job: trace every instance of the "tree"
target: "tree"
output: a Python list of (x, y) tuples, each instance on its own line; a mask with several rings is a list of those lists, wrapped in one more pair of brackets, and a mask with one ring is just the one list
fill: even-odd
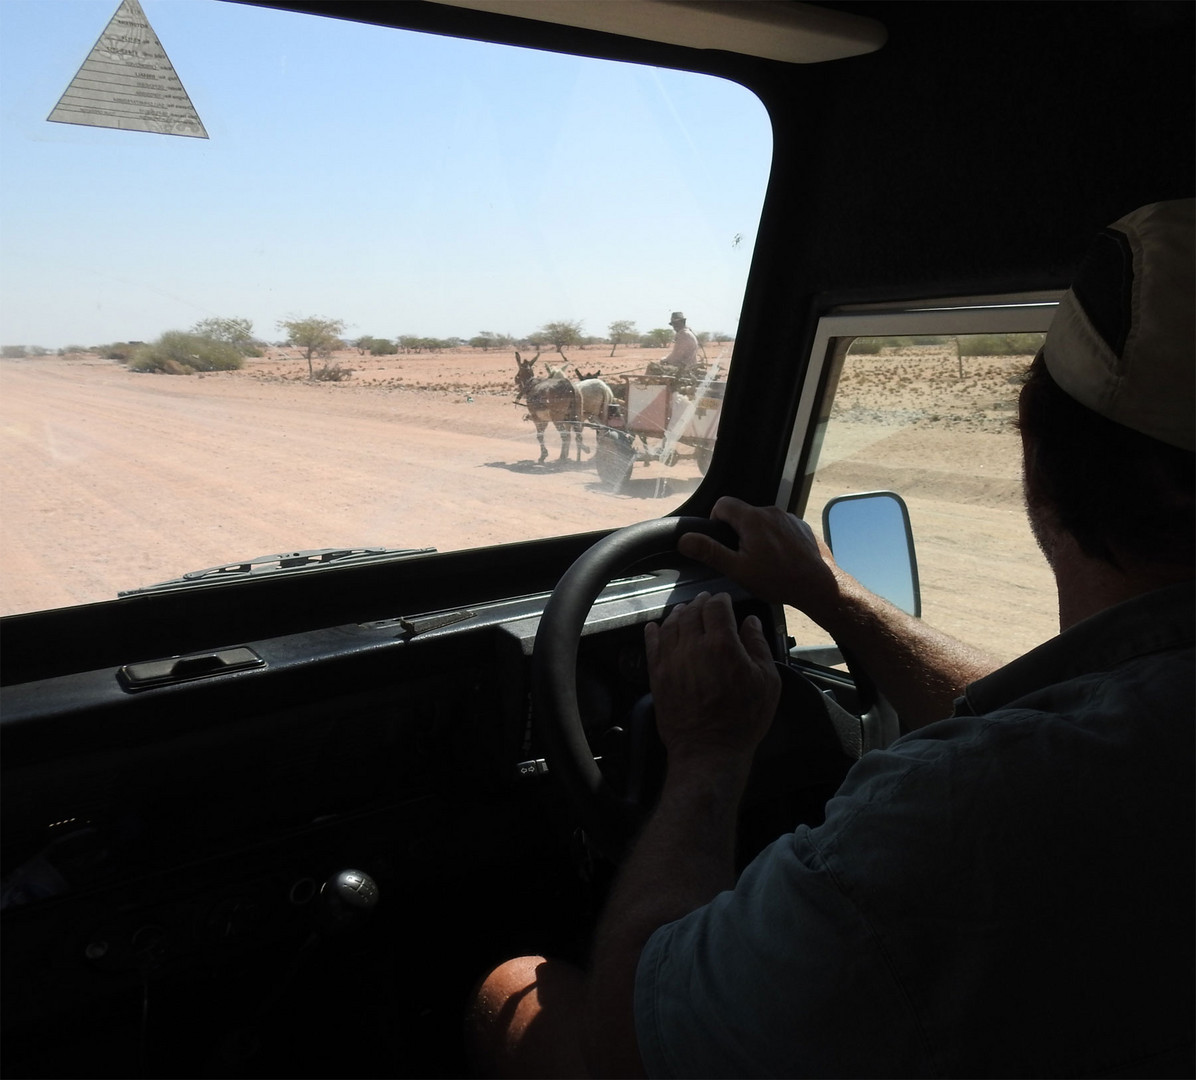
[(480, 348), (484, 351), (501, 348), (510, 348), (515, 342), (510, 335), (497, 333), (483, 330), (468, 341), (469, 345), (475, 348)]
[(614, 357), (616, 347), (620, 344), (628, 344), (638, 339), (638, 332), (635, 321), (629, 320), (617, 320), (609, 324), (608, 331), (612, 349), (610, 356)]
[(212, 317), (198, 322), (192, 327), (192, 333), (212, 340), (229, 344), (238, 350), (242, 356), (253, 355), (257, 352), (252, 320), (242, 317)]
[(310, 316), (301, 319), (297, 318), (278, 321), (278, 328), (286, 331), (288, 344), (305, 350), (305, 354), (309, 368), (309, 378), (314, 380), (313, 354), (317, 352), (326, 353), (340, 345), (340, 336), (345, 326), (344, 320), (332, 319), (316, 316)]
[(368, 353), (372, 356), (385, 356), (394, 354), (397, 350), (395, 342), (389, 339), (375, 337), (371, 335), (364, 335), (352, 342), (352, 346), (358, 350), (359, 356)]
[(543, 341), (551, 343), (558, 353), (563, 353), (564, 345), (574, 345), (580, 343), (582, 321), (567, 321), (563, 320), (545, 324), (537, 333)]
[(655, 328), (642, 335), (641, 342), (644, 347), (657, 348), (664, 348), (669, 346), (673, 339), (674, 335), (672, 330), (668, 328)]

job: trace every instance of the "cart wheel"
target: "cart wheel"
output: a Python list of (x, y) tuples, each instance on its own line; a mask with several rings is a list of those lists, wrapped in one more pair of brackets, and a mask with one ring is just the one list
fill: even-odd
[(621, 488), (630, 477), (636, 456), (634, 445), (626, 436), (610, 430), (600, 432), (597, 439), (596, 460), (597, 471), (601, 480), (617, 490)]
[(706, 474), (713, 455), (713, 449), (708, 445), (703, 444), (695, 447), (695, 458), (700, 471), (702, 475)]

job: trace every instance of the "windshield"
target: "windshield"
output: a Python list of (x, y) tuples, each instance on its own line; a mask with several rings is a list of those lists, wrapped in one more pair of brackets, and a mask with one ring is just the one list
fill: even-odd
[(766, 111), (743, 86), (706, 76), (460, 40), (207, 0), (28, 0), (0, 5), (3, 176), (0, 180), (0, 500), (0, 614), (96, 601), (195, 571), (305, 551), (476, 547), (619, 526), (672, 511), (699, 483), (710, 457), (772, 150)]

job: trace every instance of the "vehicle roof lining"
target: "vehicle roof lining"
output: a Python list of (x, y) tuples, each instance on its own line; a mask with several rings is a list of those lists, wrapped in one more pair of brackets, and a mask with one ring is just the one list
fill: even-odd
[(611, 33), (695, 49), (714, 49), (793, 64), (817, 63), (874, 52), (884, 44), (887, 36), (884, 26), (875, 19), (791, 0), (600, 0), (583, 4), (573, 0), (431, 0), (438, 4)]

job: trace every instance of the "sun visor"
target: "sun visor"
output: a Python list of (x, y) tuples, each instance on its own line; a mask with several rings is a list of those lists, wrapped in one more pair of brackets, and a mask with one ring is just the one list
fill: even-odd
[(874, 52), (884, 44), (888, 35), (883, 25), (874, 19), (797, 2), (773, 0), (433, 0), (438, 3), (699, 49), (715, 49), (789, 63), (810, 64)]

